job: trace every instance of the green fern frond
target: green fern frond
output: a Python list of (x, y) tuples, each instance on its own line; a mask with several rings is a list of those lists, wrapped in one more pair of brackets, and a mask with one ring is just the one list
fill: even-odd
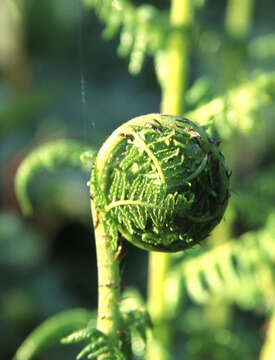
[(97, 359), (99, 355), (101, 360), (125, 360), (124, 355), (114, 346), (106, 335), (100, 331), (93, 327), (88, 327), (75, 332), (64, 338), (60, 341), (64, 344), (72, 344), (79, 343), (85, 341), (89, 341), (89, 343), (77, 356), (77, 360), (82, 358), (86, 356), (90, 359)]
[(140, 294), (134, 289), (128, 289), (123, 293), (123, 298), (120, 305), (120, 311), (122, 318), (124, 326), (130, 330), (130, 332), (134, 331), (140, 336), (145, 344), (147, 340), (147, 334), (148, 330), (151, 330), (153, 325), (150, 318), (149, 314), (145, 306), (145, 304)]
[(189, 294), (195, 302), (204, 303), (210, 300), (212, 296), (217, 295), (246, 309), (265, 309), (274, 306), (275, 298), (275, 282), (273, 270), (275, 259), (275, 235), (274, 231), (275, 219), (274, 213), (270, 217), (265, 228), (257, 232), (246, 233), (236, 240), (216, 247), (203, 254), (186, 261), (176, 269), (182, 272), (182, 276)]
[(67, 335), (73, 331), (80, 329), (89, 324), (93, 324), (96, 320), (96, 313), (82, 309), (76, 309), (72, 310), (65, 311), (48, 319), (34, 330), (26, 339), (19, 348), (12, 360), (31, 360), (39, 353), (43, 350), (59, 343), (61, 338)]
[(127, 354), (129, 359), (133, 358), (132, 357), (132, 353), (139, 358), (144, 356), (146, 348), (147, 340), (148, 335), (152, 329), (152, 323), (145, 305), (144, 301), (141, 296), (136, 289), (130, 288), (124, 292), (120, 306), (120, 312), (122, 320), (123, 327), (120, 331), (120, 339), (122, 343), (122, 347)]
[[(178, 251), (183, 248), (187, 248), (205, 238), (213, 228), (221, 219), (229, 197), (229, 191), (227, 187), (230, 176), (227, 166), (216, 142), (203, 129), (186, 119), (167, 115), (149, 114), (131, 120), (117, 129), (107, 140), (101, 149), (95, 164), (97, 172), (93, 171), (91, 182), (91, 193), (97, 211), (103, 220), (105, 231), (110, 234), (107, 223), (117, 225), (117, 229), (125, 239), (142, 248), (163, 251)], [(117, 240), (117, 234), (113, 231)]]
[(263, 124), (259, 119), (259, 111), (266, 107), (274, 104), (275, 94), (275, 72), (270, 73), (257, 73), (252, 77), (250, 81), (230, 90), (225, 96), (218, 97), (206, 104), (201, 106), (187, 114), (186, 116), (200, 125), (212, 125), (215, 130), (220, 134), (221, 138), (226, 139), (230, 138), (235, 133), (246, 135)]
[[(162, 133), (154, 132), (150, 129), (146, 129), (140, 132), (143, 139), (146, 139), (146, 145), (143, 145), (144, 151), (139, 150), (142, 140), (138, 136), (139, 148), (131, 145), (126, 146), (126, 150), (120, 163), (120, 167), (123, 171), (116, 169), (114, 173), (114, 178), (110, 190), (108, 205), (105, 210), (110, 212), (112, 217), (117, 217), (119, 224), (124, 225), (129, 233), (133, 234), (144, 230), (150, 218), (156, 235), (154, 238), (143, 235), (144, 239), (150, 242), (156, 242), (160, 237), (158, 230), (166, 222), (168, 229), (171, 225), (167, 220), (171, 218), (171, 215), (177, 207), (180, 214), (186, 213), (193, 202), (193, 197), (188, 198), (175, 192), (167, 194), (167, 190), (172, 192), (186, 177), (186, 183), (188, 183), (190, 176), (186, 175), (183, 163), (184, 159), (180, 154), (178, 145), (180, 144), (174, 132), (162, 130)], [(191, 169), (199, 165), (195, 162), (190, 165)], [(153, 170), (157, 168), (157, 173), (152, 170), (152, 162), (154, 163)], [(167, 244), (173, 239), (167, 238)], [(163, 233), (161, 241), (165, 241)], [(173, 145), (172, 139), (173, 135), (175, 140)], [(129, 178), (129, 171), (133, 173)], [(133, 137), (137, 136), (134, 130)], [(163, 183), (164, 178), (169, 180)], [(168, 141), (171, 146), (166, 146)], [(142, 174), (136, 174), (138, 170)], [(126, 171), (128, 175), (126, 180)], [(188, 149), (188, 145), (184, 146)]]
[(133, 74), (137, 74), (140, 72), (146, 55), (154, 55), (159, 49), (163, 47), (164, 40), (168, 32), (167, 28), (168, 18), (166, 12), (162, 12), (152, 5), (142, 5), (135, 7), (129, 0), (106, 0), (103, 2), (100, 0), (82, 0), (86, 6), (94, 8), (100, 20), (106, 24), (103, 34), (106, 39), (112, 38), (121, 29), (120, 42), (118, 49), (118, 54), (123, 57), (130, 56), (129, 71)]
[[(26, 215), (31, 215), (33, 210), (31, 204), (27, 191), (27, 186), (37, 173), (44, 170), (53, 170), (72, 166), (77, 167), (83, 170), (90, 170), (91, 166), (89, 161), (86, 160), (87, 158), (92, 159), (96, 157), (96, 150), (72, 140), (60, 140), (58, 141), (50, 142), (42, 145), (35, 149), (29, 154), (27, 156), (20, 165), (17, 171), (15, 179), (15, 191), (23, 212)], [(85, 159), (81, 163), (80, 156)]]

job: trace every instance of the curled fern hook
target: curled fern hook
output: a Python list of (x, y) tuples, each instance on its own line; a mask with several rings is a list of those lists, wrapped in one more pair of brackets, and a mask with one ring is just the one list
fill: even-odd
[(221, 220), (227, 205), (229, 196), (229, 183), (230, 173), (217, 142), (207, 134), (205, 130), (185, 118), (158, 114), (149, 114), (132, 119), (116, 129), (103, 145), (98, 154), (91, 180), (91, 196), (94, 201), (96, 212), (102, 216), (105, 230), (115, 245), (117, 241), (118, 231), (128, 240), (135, 245), (146, 250), (165, 251), (169, 252), (182, 250), (190, 247), (204, 239)]

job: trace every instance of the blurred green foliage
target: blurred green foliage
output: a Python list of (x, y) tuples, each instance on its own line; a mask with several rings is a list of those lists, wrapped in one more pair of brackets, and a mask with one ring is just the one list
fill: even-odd
[[(96, 304), (96, 269), (89, 208), (87, 177), (76, 170), (61, 170), (57, 175), (40, 174), (28, 189), (36, 211), (31, 219), (22, 218), (13, 189), (15, 171), (25, 154), (35, 147), (50, 140), (68, 138), (97, 146), (116, 126), (138, 114), (159, 112), (160, 94), (152, 58), (144, 58), (139, 45), (145, 49), (145, 43), (134, 36), (134, 29), (124, 28), (124, 36), (129, 29), (134, 47), (130, 63), (131, 73), (137, 73), (143, 64), (143, 72), (136, 78), (128, 74), (128, 60), (116, 57), (119, 40), (118, 34), (108, 42), (103, 41), (102, 34), (109, 36), (115, 30), (103, 26), (93, 12), (76, 0), (24, 0), (3, 0), (0, 4), (0, 166), (1, 203), (0, 222), (0, 335), (1, 360), (11, 359), (19, 345), (32, 328), (50, 315), (69, 308), (82, 306), (92, 309)], [(274, 88), (270, 86), (264, 95), (270, 95), (268, 107), (257, 109), (263, 94), (262, 89), (253, 97), (250, 110), (257, 110), (256, 125), (248, 135), (246, 123), (242, 122), (244, 130), (241, 135), (234, 131), (235, 119), (247, 119), (247, 109), (241, 104), (229, 127), (217, 126), (216, 131), (227, 138), (223, 145), (234, 171), (233, 192), (228, 222), (232, 223), (232, 241), (212, 251), (210, 246), (193, 250), (174, 257), (174, 275), (169, 279), (171, 292), (169, 314), (175, 333), (174, 359), (200, 360), (257, 359), (267, 327), (265, 315), (274, 304), (274, 267), (273, 248), (274, 236), (270, 235), (274, 220), (270, 215), (275, 207), (274, 174)], [(196, 24), (192, 34), (192, 59), (189, 89), (186, 96), (188, 111), (223, 98), (223, 111), (227, 112), (226, 101), (232, 106), (231, 94), (252, 79), (254, 74), (263, 74), (265, 80), (272, 82), (268, 72), (274, 71), (275, 6), (273, 1), (256, 2), (251, 33), (245, 41), (231, 42), (225, 34), (223, 26), (227, 1), (207, 0), (197, 1)], [(228, 295), (221, 302), (232, 303), (225, 315), (211, 309), (212, 298), (201, 305), (195, 305), (181, 276), (189, 266), (195, 269), (189, 279), (189, 286), (196, 284), (209, 294), (213, 290), (219, 297), (227, 292), (217, 288), (218, 280), (211, 289), (211, 276), (205, 269), (211, 262), (217, 278), (221, 275), (216, 266), (220, 261), (223, 266), (230, 257), (231, 275), (240, 277), (240, 282), (231, 280), (226, 283)], [(146, 273), (146, 254), (125, 244), (123, 249), (122, 272), (123, 285), (135, 285), (145, 293)], [(147, 1), (158, 8), (140, 6), (140, 18), (154, 19), (150, 26), (163, 29), (163, 35), (159, 38), (153, 37), (148, 40), (148, 52), (150, 56), (166, 35), (159, 12), (167, 7), (167, 1)], [(241, 56), (244, 71), (235, 78), (232, 93), (224, 93), (232, 76), (230, 50), (234, 57)], [(68, 359), (67, 348), (43, 353), (37, 359)], [(216, 326), (214, 320), (220, 316), (227, 318), (223, 326)], [(119, 48), (120, 55), (125, 55), (128, 50), (125, 42)], [(263, 288), (258, 293), (257, 280)], [(266, 244), (271, 246), (267, 249), (261, 248)], [(142, 39), (144, 32), (137, 35)]]

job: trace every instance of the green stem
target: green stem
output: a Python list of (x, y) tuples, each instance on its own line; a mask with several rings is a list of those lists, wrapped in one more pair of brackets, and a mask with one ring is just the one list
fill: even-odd
[(192, 4), (192, 0), (172, 0), (170, 15), (171, 33), (168, 40), (167, 49), (167, 61), (168, 73), (164, 84), (162, 104), (162, 112), (164, 112), (175, 115), (182, 115), (184, 108), (184, 93), (187, 85), (187, 81), (189, 66), (189, 47), (190, 43), (189, 34), (193, 19)]
[(222, 58), (223, 62), (222, 71), (224, 72), (225, 80), (225, 86), (229, 87), (238, 83), (241, 78), (245, 78), (245, 68), (244, 66), (246, 54), (246, 46), (245, 41), (249, 33), (252, 24), (254, 3), (254, 0), (228, 0), (225, 16), (225, 32), (229, 38)]
[(119, 316), (120, 283), (119, 268), (119, 263), (115, 251), (112, 246), (108, 236), (105, 232), (103, 222), (103, 214), (97, 213), (97, 212), (92, 201), (91, 204), (93, 217), (96, 247), (97, 256), (98, 278), (98, 309), (97, 328), (104, 333), (110, 338), (114, 345), (118, 345)]
[[(238, 84), (241, 78), (245, 76), (244, 56), (245, 52), (245, 46), (244, 42), (248, 35), (251, 27), (254, 3), (254, 0), (228, 0), (225, 16), (225, 31), (228, 36), (229, 43), (224, 55), (224, 63), (222, 69), (225, 79), (224, 84), (227, 89), (234, 85)], [(214, 296), (206, 306), (204, 312), (208, 325), (216, 329), (228, 327), (232, 309), (224, 302), (222, 298), (218, 296)], [(211, 234), (209, 240), (209, 244), (214, 247), (223, 243), (231, 239), (232, 225), (232, 215), (228, 208), (225, 216), (226, 220), (220, 223)], [(231, 169), (235, 163), (237, 144), (235, 138), (230, 138), (230, 141), (224, 144), (223, 149), (229, 162)], [(204, 109), (208, 114), (214, 118), (220, 113), (224, 112), (225, 109), (219, 109), (221, 102), (217, 99), (210, 103), (208, 107)]]
[(148, 310), (154, 325), (153, 339), (148, 347), (147, 356), (147, 360), (152, 360), (156, 359), (161, 360), (165, 360), (169, 359), (169, 351), (171, 343), (171, 335), (168, 323), (166, 317), (166, 310), (165, 291), (166, 293), (165, 283), (166, 275), (169, 268), (170, 256), (165, 253), (151, 252), (149, 256), (149, 264), (148, 287)]
[(252, 21), (252, 14), (254, 6), (254, 0), (229, 0), (227, 4), (226, 16), (225, 21), (225, 29), (228, 35), (229, 35), (233, 38), (237, 39), (242, 40), (246, 38), (250, 30)]
[(268, 328), (265, 342), (260, 354), (260, 360), (270, 360), (274, 359), (275, 355), (275, 314), (273, 311), (273, 314), (270, 320), (270, 322)]
[[(181, 115), (184, 110), (184, 95), (187, 84), (189, 65), (189, 34), (193, 19), (192, 0), (172, 0), (170, 15), (170, 23), (172, 30), (168, 40), (167, 49), (167, 68), (168, 74), (163, 85), (162, 104), (162, 112), (174, 115)], [(166, 275), (169, 269), (170, 257), (167, 253), (161, 253), (151, 252), (149, 256), (148, 295), (148, 307), (150, 315), (154, 325), (153, 339), (151, 342), (147, 352), (147, 360), (166, 360), (170, 358), (170, 351), (172, 334), (166, 314), (167, 308), (166, 304), (165, 293), (170, 290), (165, 287)]]

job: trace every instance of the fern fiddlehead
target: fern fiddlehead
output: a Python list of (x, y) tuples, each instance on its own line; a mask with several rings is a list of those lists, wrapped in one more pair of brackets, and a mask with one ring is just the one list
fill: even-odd
[(168, 115), (150, 114), (133, 119), (123, 125), (113, 132), (104, 144), (98, 154), (91, 180), (91, 196), (94, 200), (96, 212), (103, 214), (104, 228), (115, 246), (117, 239), (117, 230), (128, 240), (138, 247), (148, 250), (163, 251), (178, 251), (190, 247), (204, 239), (209, 233), (221, 220), (229, 198), (229, 180), (230, 174), (217, 142), (206, 133), (203, 128), (199, 127), (187, 119)]

